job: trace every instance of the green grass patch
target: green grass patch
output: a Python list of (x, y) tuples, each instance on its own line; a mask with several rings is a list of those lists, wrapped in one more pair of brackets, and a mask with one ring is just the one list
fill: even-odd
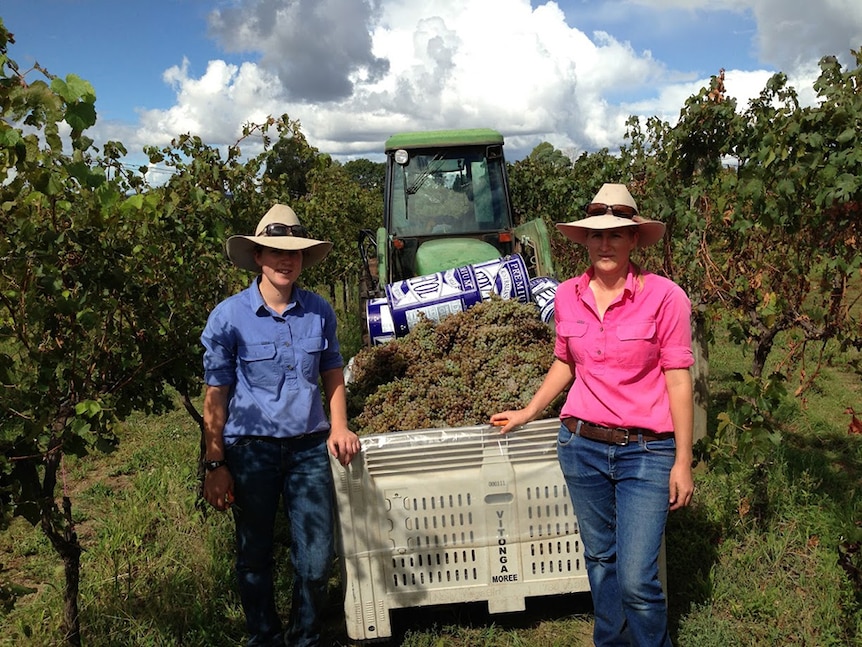
[[(74, 462), (75, 479), (67, 478), (79, 538), (82, 545), (80, 611), (85, 645), (224, 645), (240, 643), (244, 629), (241, 609), (232, 588), (232, 523), (229, 517), (204, 511), (196, 507), (198, 428), (185, 411), (178, 410), (162, 417), (133, 418), (117, 430), (121, 440), (118, 451), (106, 456), (91, 455)], [(18, 598), (13, 608), (1, 616), (0, 643), (12, 645), (56, 645), (62, 612), (63, 577), (59, 562), (39, 531), (18, 520), (0, 539), (4, 570), (0, 575), (26, 585), (34, 591)]]

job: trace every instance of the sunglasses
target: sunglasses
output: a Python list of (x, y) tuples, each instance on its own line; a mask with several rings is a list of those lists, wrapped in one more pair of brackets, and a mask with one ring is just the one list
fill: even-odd
[(289, 225), (278, 223), (271, 223), (264, 228), (260, 235), (265, 236), (277, 237), (284, 236), (290, 236), (308, 238), (308, 231), (303, 225)]
[(612, 205), (601, 203), (591, 203), (586, 206), (586, 214), (589, 216), (596, 216), (603, 215), (609, 212), (615, 216), (630, 219), (639, 214), (637, 209), (628, 205), (618, 204)]

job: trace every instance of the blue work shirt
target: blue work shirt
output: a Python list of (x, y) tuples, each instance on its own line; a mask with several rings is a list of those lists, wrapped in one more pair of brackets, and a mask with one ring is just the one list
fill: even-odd
[(243, 436), (262, 436), (283, 439), (321, 431), (328, 431), (330, 427), (323, 408), (318, 379), (321, 372), (342, 367), (343, 361), (337, 339), (335, 314), (330, 304), (317, 294), (294, 286), (291, 302), (283, 313), (276, 313), (266, 305), (259, 291), (259, 276), (247, 289), (222, 301), (211, 312), (201, 338), (205, 351), (203, 360), (206, 384), (212, 386), (230, 386), (228, 413), (223, 435), (228, 446)]

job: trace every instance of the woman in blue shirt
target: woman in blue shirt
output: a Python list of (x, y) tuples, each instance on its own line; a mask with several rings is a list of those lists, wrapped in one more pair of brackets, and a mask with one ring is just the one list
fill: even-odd
[[(299, 647), (318, 645), (334, 551), (333, 483), (327, 451), (345, 466), (361, 448), (359, 438), (348, 429), (344, 380), (334, 312), (327, 300), (295, 284), (302, 270), (323, 260), (333, 244), (310, 238), (291, 207), (277, 204), (262, 217), (253, 236), (231, 236), (226, 245), (228, 257), (236, 266), (258, 273), (248, 288), (218, 304), (211, 313), (202, 336), (206, 388), (204, 414), (206, 464), (205, 499), (219, 511), (233, 509), (237, 547), (236, 569), (250, 645), (287, 645)], [(288, 630), (284, 633), (275, 605), (273, 585), (274, 525), (280, 498), (289, 521), (294, 584)], [(318, 385), (322, 384), (330, 413), (327, 421)]]

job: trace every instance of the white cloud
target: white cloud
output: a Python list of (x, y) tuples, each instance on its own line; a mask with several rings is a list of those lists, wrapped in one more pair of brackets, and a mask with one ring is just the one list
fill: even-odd
[(850, 49), (858, 50), (862, 43), (862, 3), (857, 0), (819, 0), (815, 2), (808, 0), (752, 0), (751, 4), (758, 24), (758, 39), (763, 59), (788, 72), (793, 72), (826, 54), (837, 55), (845, 64), (850, 62)]
[[(237, 66), (213, 59), (200, 79), (190, 76), (188, 63), (166, 70), (164, 79), (176, 92), (176, 104), (168, 110), (142, 110), (136, 140), (148, 144), (163, 144), (179, 133), (193, 132), (213, 146), (234, 143), (243, 124), (286, 113), (299, 121), (311, 144), (333, 155), (374, 157), (387, 136), (400, 130), (480, 126), (496, 127), (506, 135), (511, 157), (525, 155), (542, 140), (574, 153), (622, 144), (625, 120), (632, 113), (675, 121), (686, 99), (708, 84), (708, 79), (687, 78), (665, 61), (660, 61), (605, 32), (585, 33), (572, 25), (557, 3), (551, 1), (533, 8), (528, 0), (431, 0), (420, 3), (409, 0), (247, 0), (212, 16), (211, 27), (230, 51), (257, 52), (258, 60)], [(760, 46), (767, 62), (794, 59), (791, 82), (805, 94), (816, 74), (810, 52), (821, 51), (825, 43), (843, 47), (854, 38), (862, 42), (862, 4), (855, 0), (747, 0), (678, 0), (678, 5), (689, 9), (751, 11), (757, 21)], [(771, 70), (727, 70), (727, 93), (737, 98), (741, 108), (762, 90)], [(635, 0), (638, 4), (667, 8), (665, 0)], [(629, 2), (618, 2), (612, 8), (617, 12)]]
[(387, 62), (371, 55), (370, 26), (376, 13), (375, 3), (368, 0), (257, 0), (236, 3), (228, 8), (214, 10), (210, 16), (210, 28), (229, 51), (260, 53), (260, 65), (279, 76), (286, 95), (292, 99), (326, 101), (349, 96), (353, 90), (349, 75), (357, 69), (375, 77), (386, 73)]
[(854, 0), (625, 0), (614, 4), (619, 9), (629, 4), (649, 7), (659, 11), (670, 12), (683, 10), (751, 12), (756, 22), (757, 30), (756, 40), (760, 58), (764, 63), (791, 74), (828, 54), (835, 55), (845, 64), (851, 64), (850, 49), (858, 50), (862, 44), (862, 2)]
[(179, 134), (190, 133), (200, 136), (202, 140), (213, 145), (234, 143), (240, 136), (242, 127), (247, 122), (261, 123), (271, 114), (278, 115), (280, 87), (274, 76), (255, 64), (229, 65), (220, 60), (210, 61), (204, 74), (198, 79), (189, 76), (187, 59), (182, 65), (169, 68), (164, 74), (164, 80), (176, 90), (176, 104), (168, 110), (143, 110), (139, 112), (140, 124), (134, 138), (139, 142), (164, 143)]

